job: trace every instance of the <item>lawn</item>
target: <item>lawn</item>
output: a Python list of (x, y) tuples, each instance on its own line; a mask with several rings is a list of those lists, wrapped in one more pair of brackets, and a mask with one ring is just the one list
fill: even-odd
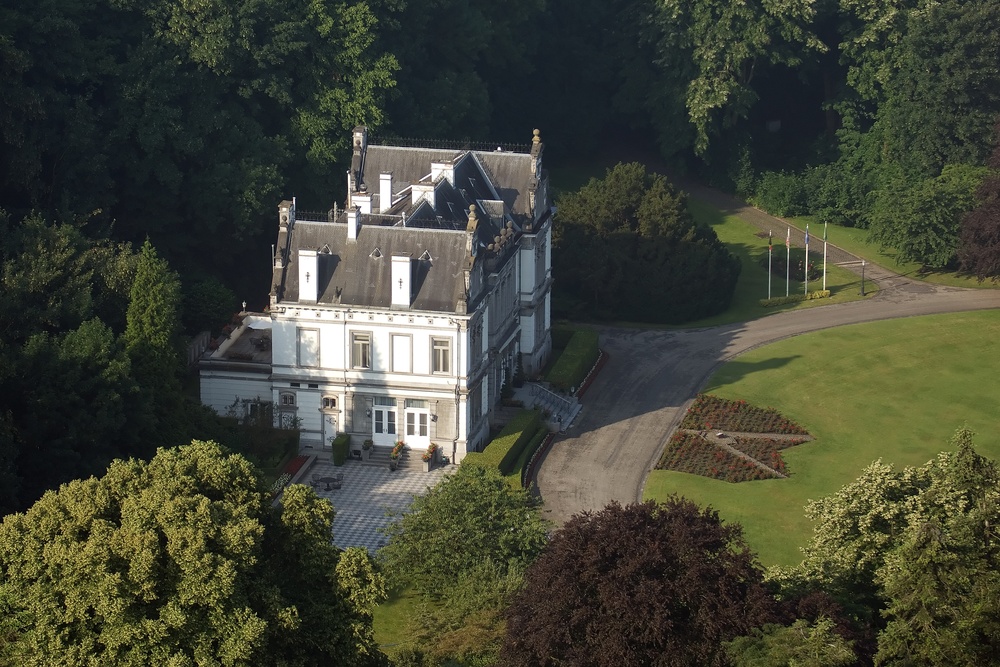
[(409, 589), (402, 591), (396, 591), (392, 593), (387, 601), (376, 606), (373, 613), (373, 633), (383, 651), (393, 653), (395, 649), (405, 646), (409, 641), (411, 636), (408, 627), (410, 621), (420, 610), (422, 603), (422, 599), (415, 591)]
[[(786, 480), (765, 480), (733, 484), (676, 472), (652, 471), (646, 484), (646, 497), (662, 499), (675, 492), (717, 509), (726, 520), (742, 522), (749, 542), (765, 564), (794, 564), (813, 529), (802, 512), (808, 500), (830, 494), (856, 478), (863, 468), (877, 458), (897, 466), (923, 464), (945, 448), (954, 430), (964, 424), (975, 430), (978, 451), (1000, 460), (1000, 383), (996, 382), (995, 342), (1000, 335), (1000, 311), (987, 311), (903, 319), (837, 328), (793, 338), (749, 352), (722, 367), (704, 388), (705, 392), (775, 408), (813, 433), (817, 440), (782, 451), (792, 477)], [(746, 372), (770, 359), (783, 359), (784, 363), (766, 371)]]
[[(828, 238), (829, 242), (857, 256), (901, 274), (941, 285), (975, 288), (995, 288), (997, 284), (990, 281), (980, 283), (974, 276), (954, 271), (932, 270), (922, 270), (921, 264), (914, 262), (897, 262), (897, 251), (891, 248), (882, 248), (868, 241), (868, 230), (836, 225), (828, 225)], [(814, 216), (799, 216), (788, 218), (800, 230), (804, 229), (807, 222), (811, 225), (811, 232), (815, 238), (822, 238), (823, 224), (817, 222)]]

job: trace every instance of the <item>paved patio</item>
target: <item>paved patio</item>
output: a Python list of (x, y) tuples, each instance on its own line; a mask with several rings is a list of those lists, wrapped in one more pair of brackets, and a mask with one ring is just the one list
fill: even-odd
[(393, 521), (393, 515), (397, 515), (408, 507), (414, 496), (424, 493), (429, 487), (433, 486), (449, 471), (454, 472), (456, 468), (450, 465), (442, 465), (427, 473), (420, 470), (400, 469), (392, 472), (387, 466), (368, 465), (355, 460), (349, 460), (342, 466), (336, 468), (328, 458), (319, 458), (302, 478), (302, 483), (308, 483), (311, 476), (330, 477), (343, 473), (342, 488), (327, 490), (322, 482), (315, 488), (318, 495), (330, 500), (337, 510), (333, 530), (333, 542), (341, 548), (358, 546), (367, 548), (372, 553), (385, 544), (386, 538), (379, 530)]

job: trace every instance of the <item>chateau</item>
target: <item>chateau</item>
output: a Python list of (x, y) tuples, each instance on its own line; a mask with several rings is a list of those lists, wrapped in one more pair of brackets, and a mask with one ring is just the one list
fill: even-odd
[(345, 205), (320, 214), (299, 210), (294, 200), (280, 203), (268, 312), (246, 315), (241, 326), (201, 363), (201, 400), (220, 413), (235, 405), (249, 408), (270, 401), (277, 419), (298, 422), (303, 447), (326, 448), (337, 433), (348, 432), (356, 445), (370, 438), (378, 448), (401, 440), (414, 449), (424, 449), (434, 442), (456, 463), (488, 442), (490, 415), (499, 401), (501, 389), (519, 370), (529, 376), (539, 372), (550, 354), (551, 231), (554, 212), (542, 163), (543, 145), (537, 130), (525, 150), (450, 150), (371, 144), (365, 127), (353, 131), (353, 151)]

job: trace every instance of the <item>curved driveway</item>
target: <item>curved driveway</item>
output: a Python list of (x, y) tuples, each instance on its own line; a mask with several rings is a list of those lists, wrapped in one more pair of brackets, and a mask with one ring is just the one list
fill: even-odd
[[(750, 349), (792, 336), (836, 326), (894, 318), (1000, 307), (1000, 291), (943, 287), (913, 280), (874, 265), (867, 265), (866, 277), (878, 282), (880, 289), (874, 297), (861, 301), (781, 313), (748, 322), (708, 328), (665, 331), (602, 328), (601, 345), (611, 357), (585, 396), (583, 413), (567, 434), (557, 438), (536, 469), (535, 482), (544, 502), (545, 517), (560, 525), (577, 512), (600, 509), (614, 499), (624, 504), (640, 500), (645, 479), (696, 393), (719, 365)], [(785, 223), (713, 190), (691, 188), (697, 196), (760, 227), (780, 229)], [(857, 258), (830, 246), (830, 260), (839, 262)]]

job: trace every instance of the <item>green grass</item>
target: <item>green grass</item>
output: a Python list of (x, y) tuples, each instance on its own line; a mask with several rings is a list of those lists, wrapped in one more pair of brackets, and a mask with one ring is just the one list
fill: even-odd
[[(923, 270), (920, 264), (915, 262), (898, 262), (897, 251), (891, 248), (884, 249), (868, 241), (868, 230), (834, 225), (828, 225), (828, 239), (830, 243), (868, 261), (882, 266), (900, 274), (933, 283), (949, 286), (976, 288), (996, 288), (997, 284), (990, 281), (980, 282), (973, 276), (961, 272), (937, 270)], [(822, 239), (823, 227), (822, 223), (817, 222), (814, 216), (799, 216), (789, 218), (800, 230), (804, 229), (807, 222), (812, 226), (810, 230), (815, 239)]]
[(982, 454), (1000, 460), (1000, 431), (996, 426), (1000, 405), (1000, 383), (996, 382), (995, 341), (1000, 335), (1000, 310), (895, 320), (843, 327), (792, 338), (748, 353), (723, 366), (707, 384), (705, 392), (775, 408), (807, 429), (817, 440), (782, 452), (792, 476), (786, 480), (768, 480), (731, 484), (676, 472), (652, 471), (645, 490), (646, 497), (662, 499), (674, 492), (718, 509), (724, 519), (743, 523), (748, 541), (766, 565), (798, 563), (800, 547), (808, 541), (812, 527), (802, 511), (808, 500), (828, 495), (855, 479), (866, 465), (879, 458), (898, 467), (923, 464), (945, 448), (956, 428), (966, 424), (976, 432), (976, 447)]
[(375, 607), (373, 614), (373, 628), (375, 639), (382, 648), (392, 653), (392, 648), (405, 646), (409, 642), (410, 634), (408, 630), (409, 620), (418, 614), (423, 600), (414, 590), (406, 590), (393, 592), (387, 601)]

